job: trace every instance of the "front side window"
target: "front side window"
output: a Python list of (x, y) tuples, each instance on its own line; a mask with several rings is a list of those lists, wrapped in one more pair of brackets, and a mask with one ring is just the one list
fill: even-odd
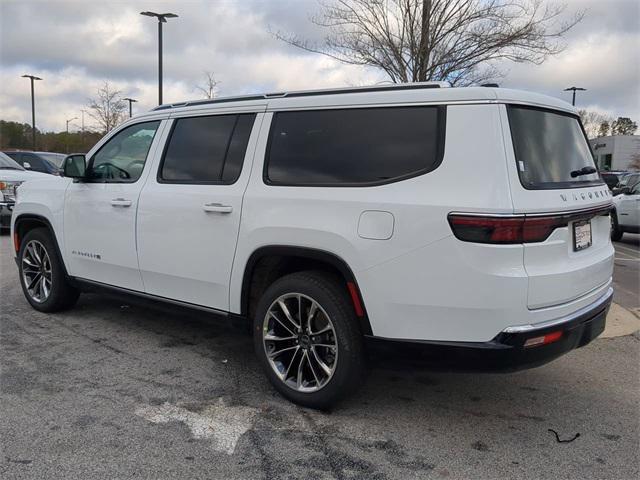
[(577, 117), (563, 113), (529, 107), (510, 105), (507, 108), (518, 173), (522, 184), (526, 189), (547, 189), (579, 187), (602, 184), (586, 137)]
[(132, 125), (122, 130), (109, 140), (100, 149), (90, 160), (87, 176), (90, 180), (109, 183), (132, 183), (138, 180), (143, 170), (146, 159), (155, 134), (160, 124), (159, 120)]
[(382, 184), (427, 172), (437, 168), (442, 158), (445, 107), (421, 106), (283, 112), (275, 113), (270, 136), (270, 146), (264, 175), (267, 183), (276, 185), (351, 186)]
[(158, 180), (165, 183), (217, 183), (232, 184), (239, 176), (256, 114), (234, 114), (183, 118), (176, 120), (164, 155)]

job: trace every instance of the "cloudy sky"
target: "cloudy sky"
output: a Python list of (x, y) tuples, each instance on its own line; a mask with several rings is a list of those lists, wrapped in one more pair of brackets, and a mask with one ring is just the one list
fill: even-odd
[[(180, 18), (169, 21), (164, 30), (165, 103), (202, 97), (195, 86), (203, 83), (205, 71), (213, 71), (220, 82), (219, 95), (228, 95), (281, 90), (372, 84), (386, 79), (380, 72), (342, 64), (322, 56), (303, 52), (274, 39), (270, 31), (287, 31), (318, 39), (322, 33), (308, 21), (309, 16), (318, 11), (316, 0), (276, 0), (126, 1), (96, 0), (70, 1), (0, 0), (0, 119), (30, 123), (30, 100), (29, 81), (20, 77), (26, 73), (37, 75), (45, 80), (36, 83), (37, 123), (42, 130), (64, 130), (66, 119), (77, 117), (103, 81), (108, 80), (127, 96), (139, 99), (136, 110), (147, 110), (155, 106), (157, 99), (157, 24), (155, 19), (140, 16), (139, 12), (145, 10), (176, 12)], [(616, 116), (630, 116), (640, 122), (640, 2), (636, 0), (567, 0), (569, 11), (586, 9), (586, 17), (566, 38), (567, 50), (541, 65), (504, 64), (506, 75), (500, 85), (540, 92), (570, 100), (563, 88), (574, 85), (589, 89), (578, 94), (578, 105)]]

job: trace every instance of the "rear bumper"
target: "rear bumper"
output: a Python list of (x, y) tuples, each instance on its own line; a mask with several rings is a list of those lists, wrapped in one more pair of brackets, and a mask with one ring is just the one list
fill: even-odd
[[(593, 303), (567, 316), (535, 325), (521, 325), (508, 327), (489, 342), (463, 342), (421, 341), (386, 339), (378, 337), (367, 337), (367, 346), (371, 357), (384, 356), (390, 356), (440, 368), (450, 368), (477, 371), (513, 371), (535, 367), (545, 364), (574, 349), (586, 345), (602, 333), (605, 327), (606, 318), (613, 296), (613, 289), (609, 288), (606, 293)], [(547, 345), (525, 347), (525, 341), (559, 331), (562, 332), (560, 339)]]

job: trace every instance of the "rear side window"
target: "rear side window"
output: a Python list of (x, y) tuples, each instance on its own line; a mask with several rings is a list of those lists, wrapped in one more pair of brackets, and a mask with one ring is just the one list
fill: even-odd
[(256, 114), (242, 114), (240, 115), (222, 115), (176, 119), (164, 156), (158, 181), (169, 183), (234, 183), (239, 177), (250, 134)]
[(270, 135), (270, 146), (265, 169), (265, 183), (279, 185), (336, 186), (352, 186), (382, 184), (421, 174), (435, 169), (441, 161), (444, 147), (444, 125), (445, 107), (399, 107), (282, 112), (275, 114)]
[(564, 113), (528, 107), (510, 105), (507, 108), (518, 173), (523, 186), (528, 189), (552, 189), (578, 187), (603, 184), (598, 173), (586, 174), (579, 172), (586, 168), (595, 168), (595, 163), (586, 137), (577, 117)]

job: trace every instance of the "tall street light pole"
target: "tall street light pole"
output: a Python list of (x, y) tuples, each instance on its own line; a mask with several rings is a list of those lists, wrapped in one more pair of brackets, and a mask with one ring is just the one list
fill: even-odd
[(69, 123), (74, 120), (78, 119), (78, 117), (74, 117), (70, 119), (67, 119), (66, 122), (66, 153), (69, 153), (69, 136), (68, 138), (69, 130)]
[(123, 100), (128, 101), (129, 105), (129, 116), (131, 119), (132, 115), (132, 103), (136, 103), (137, 101), (137, 100), (130, 98), (123, 98)]
[(161, 14), (153, 12), (147, 11), (143, 11), (141, 15), (158, 18), (158, 86), (159, 90), (158, 91), (159, 105), (163, 104), (162, 89), (163, 72), (162, 55), (162, 24), (167, 22), (167, 18), (177, 18), (178, 15), (171, 13), (163, 13)]
[(78, 119), (78, 117), (74, 117), (70, 119), (67, 119), (66, 122), (66, 133), (68, 136), (69, 130), (69, 123), (74, 120)]
[(586, 91), (586, 89), (585, 88), (577, 87), (574, 86), (572, 87), (567, 88), (563, 91), (572, 91), (572, 105), (575, 106), (576, 92), (577, 91)]
[(35, 108), (34, 85), (34, 80), (42, 80), (42, 78), (35, 76), (26, 74), (21, 77), (24, 78), (29, 78), (31, 86), (31, 96), (32, 118), (32, 150), (35, 151), (36, 149), (36, 136), (35, 115)]

